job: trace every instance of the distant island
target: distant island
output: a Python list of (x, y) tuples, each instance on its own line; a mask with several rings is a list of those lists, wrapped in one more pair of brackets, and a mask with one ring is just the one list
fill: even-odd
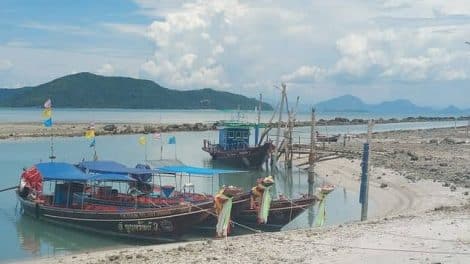
[(320, 102), (315, 105), (315, 108), (320, 112), (364, 112), (378, 114), (436, 114), (440, 115), (449, 114), (466, 114), (470, 113), (470, 109), (460, 109), (452, 105), (443, 109), (439, 109), (431, 107), (424, 107), (415, 105), (410, 100), (400, 99), (392, 101), (387, 101), (376, 104), (368, 104), (364, 102), (359, 98), (351, 95), (344, 95)]
[[(143, 109), (207, 109), (228, 110), (233, 109), (252, 110), (259, 105), (259, 100), (241, 95), (207, 88), (203, 89), (183, 91), (165, 88), (152, 81), (125, 77), (109, 77), (83, 72), (62, 77), (47, 83), (32, 87), (26, 87), (14, 89), (0, 89), (0, 107), (40, 107), (47, 98), (52, 98), (54, 107), (87, 108), (120, 108)], [(273, 110), (272, 105), (263, 102), (262, 110)]]

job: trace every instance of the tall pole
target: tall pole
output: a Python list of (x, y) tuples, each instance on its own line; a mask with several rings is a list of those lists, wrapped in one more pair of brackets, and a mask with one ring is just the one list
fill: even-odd
[(257, 123), (255, 127), (255, 145), (261, 145), (261, 143), (259, 139), (260, 124), (261, 120), (261, 116), (262, 100), (262, 94), (260, 93), (258, 108), (257, 119)]
[(369, 167), (370, 155), (370, 146), (372, 134), (373, 120), (369, 120), (368, 126), (367, 139), (366, 143), (364, 144), (362, 166), (361, 184), (360, 193), (360, 202), (362, 206), (361, 209), (361, 221), (365, 221), (367, 219), (368, 211), (368, 201), (369, 183), (370, 165)]
[(260, 124), (261, 120), (262, 103), (262, 95), (260, 92), (259, 97), (258, 113), (257, 121), (258, 125)]
[(50, 127), (50, 157), (49, 157), (52, 163), (56, 157), (55, 158), (54, 151), (54, 138), (52, 129), (54, 128)]
[(470, 119), (467, 120), (466, 132), (466, 136), (468, 139), (469, 135), (469, 131), (470, 123)]
[(283, 83), (282, 82), (281, 99), (279, 113), (278, 125), (277, 129), (276, 138), (276, 143), (275, 150), (273, 158), (273, 166), (276, 166), (277, 164), (277, 158), (279, 149), (281, 125), (282, 119), (282, 115), (284, 104), (284, 99), (286, 95), (286, 85)]
[(311, 126), (310, 145), (309, 159), (308, 178), (308, 183), (313, 185), (314, 181), (314, 172), (315, 152), (316, 139), (315, 128), (315, 110), (316, 109), (312, 108), (311, 117)]

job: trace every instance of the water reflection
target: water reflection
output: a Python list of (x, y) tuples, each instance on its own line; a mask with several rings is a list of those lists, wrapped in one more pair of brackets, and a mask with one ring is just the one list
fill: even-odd
[(22, 249), (30, 254), (30, 256), (51, 256), (63, 254), (74, 251), (83, 250), (83, 245), (87, 245), (87, 248), (91, 249), (111, 247), (113, 246), (131, 244), (131, 242), (120, 241), (106, 238), (90, 233), (77, 232), (73, 229), (63, 228), (59, 226), (38, 221), (37, 219), (24, 215), (20, 215), (15, 224), (18, 240)]

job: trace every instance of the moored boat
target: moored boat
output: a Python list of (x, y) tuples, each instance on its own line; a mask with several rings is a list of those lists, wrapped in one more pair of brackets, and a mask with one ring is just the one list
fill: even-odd
[[(267, 160), (274, 147), (271, 142), (266, 142), (264, 143), (258, 142), (258, 133), (259, 125), (237, 122), (224, 122), (218, 127), (219, 135), (218, 143), (212, 143), (208, 140), (204, 140), (202, 150), (210, 154), (213, 160), (232, 167), (255, 168), (260, 168)], [(250, 146), (250, 131), (253, 126), (255, 129), (255, 144)]]
[[(262, 226), (268, 227), (274, 229), (279, 229), (286, 225), (311, 206), (317, 201), (315, 197), (304, 196), (299, 198), (294, 199), (290, 199), (282, 198), (271, 201), (268, 218), (267, 222)], [(258, 214), (258, 209), (248, 207), (241, 211), (234, 219), (236, 221), (244, 224), (251, 225), (256, 225), (260, 227), (257, 222)]]
[[(205, 220), (213, 208), (213, 200), (209, 199), (197, 202), (180, 202), (176, 204), (169, 204), (161, 203), (157, 208), (134, 208), (120, 205), (100, 204), (92, 203), (83, 199), (78, 199), (74, 194), (85, 194), (91, 192), (91, 197), (99, 192), (105, 191), (107, 186), (91, 185), (93, 181), (102, 182), (106, 181), (117, 182), (135, 183), (135, 179), (127, 175), (117, 174), (87, 174), (71, 164), (55, 162), (37, 164), (22, 173), (20, 186), (17, 191), (18, 198), (22, 206), (24, 214), (31, 216), (39, 220), (55, 223), (62, 226), (71, 227), (112, 236), (150, 240), (164, 240), (177, 238), (195, 225)], [(43, 182), (52, 182), (53, 189), (48, 192), (43, 188)]]

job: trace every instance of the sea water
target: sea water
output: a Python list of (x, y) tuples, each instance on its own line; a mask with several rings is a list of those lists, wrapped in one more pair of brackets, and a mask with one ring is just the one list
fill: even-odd
[[(0, 262), (92, 250), (121, 247), (135, 243), (77, 231), (37, 221), (22, 214), (13, 191), (0, 193)], [(138, 139), (141, 135), (96, 136), (96, 148), (99, 159), (114, 160), (132, 166), (143, 162), (146, 156), (150, 159), (158, 159), (162, 157), (168, 159), (176, 158), (188, 165), (195, 166), (212, 167), (210, 156), (201, 150), (203, 139), (216, 139), (217, 132), (213, 131), (189, 132), (163, 133), (161, 140), (149, 140), (146, 146), (139, 145)], [(0, 143), (0, 156), (1, 180), (0, 189), (17, 185), (22, 169), (39, 162), (48, 160), (50, 145), (50, 138), (3, 139)], [(357, 193), (346, 191), (339, 185), (328, 197), (326, 208), (326, 225), (341, 223), (360, 219), (360, 206)], [(215, 193), (221, 185), (236, 185), (248, 190), (254, 185), (257, 178), (266, 176), (271, 173), (263, 170), (222, 175), (214, 178), (202, 177), (182, 178), (181, 182), (190, 181), (195, 184), (197, 192)], [(54, 149), (57, 160), (74, 163), (92, 158), (93, 152), (89, 145), (90, 141), (82, 137), (69, 138), (57, 136), (54, 140)], [(283, 194), (290, 197), (295, 197), (308, 192), (307, 173), (294, 168), (291, 172), (282, 170), (274, 174), (276, 181), (276, 194)], [(424, 122), (418, 123), (385, 124), (375, 126), (374, 131), (381, 131), (454, 126), (454, 122)], [(308, 210), (287, 225), (284, 229), (306, 228), (312, 226), (316, 214), (315, 210)], [(330, 126), (321, 128), (321, 133), (366, 133), (366, 126)], [(296, 128), (303, 141), (307, 139), (309, 128)], [(175, 135), (177, 144), (171, 145), (165, 144), (168, 137)], [(197, 235), (192, 235), (184, 239), (197, 239)], [(169, 183), (173, 183), (175, 179), (165, 179)], [(375, 206), (372, 202), (370, 206), (372, 211)], [(210, 232), (202, 235), (211, 237)], [(457, 125), (465, 124), (458, 121)], [(160, 151), (163, 142), (163, 152)]]

